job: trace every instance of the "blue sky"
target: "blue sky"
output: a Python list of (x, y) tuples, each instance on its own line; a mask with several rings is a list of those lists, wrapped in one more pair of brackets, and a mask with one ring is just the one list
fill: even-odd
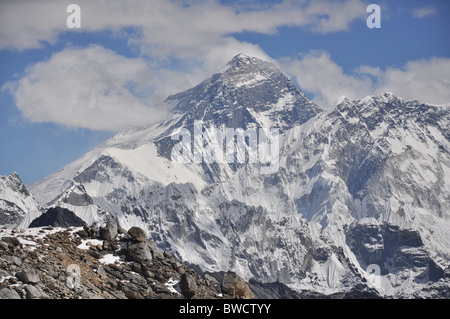
[[(152, 1), (110, 1), (107, 5), (99, 1), (3, 1), (0, 9), (0, 175), (17, 171), (25, 183), (31, 183), (52, 173), (78, 158), (116, 132), (129, 127), (143, 127), (167, 116), (167, 111), (158, 103), (169, 95), (191, 87), (219, 70), (237, 53), (242, 52), (271, 60), (293, 79), (304, 92), (323, 108), (332, 107), (342, 94), (354, 99), (390, 91), (406, 99), (415, 99), (434, 104), (450, 104), (450, 2), (445, 0), (426, 1), (412, 0), (380, 1), (345, 0), (295, 1), (212, 1), (207, 0), (179, 1), (156, 0)], [(381, 29), (368, 29), (366, 8), (371, 2), (381, 6)], [(73, 2), (81, 7), (81, 29), (68, 29), (66, 6)]]

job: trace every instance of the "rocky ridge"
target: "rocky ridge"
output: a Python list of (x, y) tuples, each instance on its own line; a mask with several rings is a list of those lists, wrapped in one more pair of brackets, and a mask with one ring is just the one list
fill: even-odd
[(226, 282), (227, 289), (221, 290), (221, 285), (211, 277), (204, 277), (195, 270), (185, 265), (175, 258), (170, 252), (157, 250), (155, 242), (146, 239), (144, 231), (137, 227), (133, 227), (126, 232), (113, 221), (100, 228), (90, 226), (62, 228), (49, 226), (22, 230), (0, 229), (0, 299), (153, 299), (206, 298), (210, 299), (227, 298), (254, 297), (246, 283), (232, 272)]

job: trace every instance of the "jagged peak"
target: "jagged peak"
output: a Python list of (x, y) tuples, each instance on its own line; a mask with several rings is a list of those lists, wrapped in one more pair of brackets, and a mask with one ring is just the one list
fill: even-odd
[(276, 71), (281, 72), (274, 64), (267, 59), (262, 59), (255, 56), (250, 55), (242, 53), (240, 53), (233, 57), (226, 65), (224, 69), (219, 73), (230, 73), (236, 71), (262, 69), (268, 69), (272, 71)]
[(242, 53), (239, 53), (239, 54), (233, 57), (227, 64), (232, 66), (250, 64), (259, 64), (265, 62), (257, 57)]

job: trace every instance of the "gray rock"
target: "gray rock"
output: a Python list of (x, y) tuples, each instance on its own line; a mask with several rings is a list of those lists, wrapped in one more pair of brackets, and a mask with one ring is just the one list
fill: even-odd
[(20, 295), (14, 290), (7, 288), (3, 288), (1, 289), (0, 290), (0, 299), (21, 299)]
[(99, 237), (99, 232), (98, 228), (91, 226), (87, 226), (87, 225), (83, 227), (83, 231), (84, 231), (88, 238), (95, 238)]
[(14, 237), (4, 237), (3, 236), (2, 241), (12, 245), (14, 246), (18, 246), (22, 247), (22, 245), (19, 240), (18, 238)]
[(181, 277), (180, 283), (179, 283), (182, 294), (187, 298), (192, 298), (197, 292), (198, 291), (198, 287), (194, 279), (190, 274), (184, 273)]
[(5, 270), (0, 268), (0, 277), (10, 277), (11, 275)]
[(144, 263), (152, 261), (152, 255), (150, 250), (149, 247), (142, 242), (138, 242), (130, 245), (127, 248), (127, 252), (130, 259), (136, 262), (139, 262)]
[(141, 228), (134, 226), (135, 227), (131, 227), (128, 231), (128, 234), (133, 241), (141, 242), (145, 242), (145, 232)]
[(118, 229), (117, 224), (114, 220), (110, 220), (112, 221), (107, 222), (105, 226), (100, 228), (100, 234), (103, 239), (110, 241), (116, 237), (118, 233)]
[(157, 260), (163, 260), (164, 258), (164, 256), (162, 252), (157, 250), (156, 250), (154, 251), (153, 252), (153, 258)]
[(15, 256), (5, 256), (4, 258), (7, 263), (12, 264), (13, 264), (20, 267), (22, 265), (22, 261), (19, 257)]
[(25, 287), (26, 295), (27, 299), (49, 299), (49, 296), (44, 293), (40, 288), (32, 285), (28, 285)]
[(164, 251), (163, 256), (164, 254), (165, 259), (166, 258), (172, 259), (173, 257), (172, 253), (168, 251)]
[(146, 240), (146, 243), (149, 247), (152, 252), (157, 250), (157, 246), (155, 242), (151, 240)]
[(254, 296), (247, 284), (241, 277), (234, 272), (228, 271), (224, 276), (222, 282), (221, 288), (222, 292), (234, 297), (239, 297), (247, 299), (253, 299)]
[(128, 299), (144, 299), (142, 295), (137, 291), (139, 289), (133, 285), (127, 285), (122, 288), (122, 291)]
[(97, 274), (103, 276), (103, 277), (107, 277), (107, 274), (103, 266), (102, 265), (98, 265), (100, 266), (97, 269)]
[(208, 274), (205, 274), (205, 280), (209, 283), (211, 284), (209, 285), (215, 286), (213, 287), (219, 286), (219, 281), (215, 278), (212, 276)]
[(0, 239), (0, 249), (2, 250), (6, 250), (4, 251), (8, 250), (8, 243), (3, 241), (3, 240)]
[(28, 269), (20, 272), (15, 275), (19, 280), (26, 284), (34, 284), (39, 282), (40, 280), (39, 276), (36, 273), (34, 269)]

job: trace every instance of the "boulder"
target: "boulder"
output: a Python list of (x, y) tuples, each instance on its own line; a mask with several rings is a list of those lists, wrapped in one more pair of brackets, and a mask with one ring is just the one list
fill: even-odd
[(198, 289), (198, 287), (194, 279), (190, 274), (184, 273), (181, 277), (180, 283), (179, 283), (182, 294), (187, 298), (191, 298), (197, 293)]
[(138, 289), (135, 285), (128, 283), (122, 288), (122, 291), (126, 297), (126, 298), (131, 299), (144, 299), (142, 295), (138, 292)]
[(3, 277), (10, 277), (11, 275), (5, 270), (1, 268), (0, 269), (0, 280), (2, 276)]
[(1, 289), (0, 290), (0, 299), (21, 299), (20, 295), (14, 290), (7, 288), (3, 288)]
[(22, 245), (18, 238), (14, 237), (4, 237), (3, 236), (2, 241), (13, 246), (17, 246), (22, 247)]
[(139, 243), (134, 243), (128, 246), (127, 248), (127, 252), (130, 259), (136, 262), (144, 263), (152, 261), (152, 256), (151, 252), (149, 248), (145, 243), (146, 242), (137, 242)]
[(34, 269), (28, 269), (20, 272), (15, 275), (19, 280), (26, 284), (34, 284), (39, 282), (40, 280), (39, 276), (36, 273)]
[(22, 266), (22, 261), (19, 257), (15, 256), (5, 256), (4, 259), (7, 263), (11, 265)]
[(8, 251), (7, 250), (9, 249), (8, 244), (9, 243), (4, 242), (0, 237), (0, 250)]
[(222, 292), (231, 296), (236, 297), (248, 299), (253, 299), (254, 296), (246, 282), (238, 275), (235, 272), (229, 271), (224, 275), (222, 282), (221, 287)]
[(131, 240), (139, 242), (145, 242), (145, 232), (141, 228), (134, 226), (135, 227), (131, 227), (128, 231), (128, 235), (130, 236)]
[(100, 236), (104, 239), (108, 241), (110, 241), (114, 239), (117, 236), (118, 232), (118, 227), (116, 222), (112, 220), (108, 222), (107, 222), (105, 226), (100, 228)]
[(48, 295), (47, 295), (39, 288), (35, 286), (31, 285), (27, 285), (25, 288), (26, 294), (27, 299), (49, 299)]

